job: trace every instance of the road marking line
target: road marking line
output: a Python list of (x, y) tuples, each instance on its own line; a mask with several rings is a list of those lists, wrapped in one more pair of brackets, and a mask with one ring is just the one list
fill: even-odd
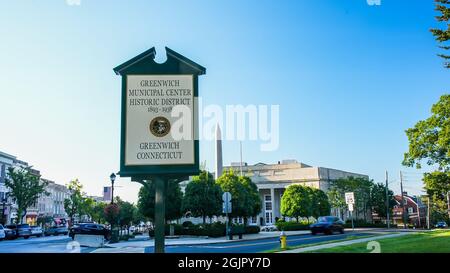
[[(246, 244), (242, 244), (226, 246), (222, 246), (202, 245), (195, 245), (177, 246), (180, 247), (201, 248), (212, 248), (223, 249), (230, 248), (243, 247), (260, 245), (273, 244), (278, 242), (276, 241), (272, 241), (270, 242), (250, 243)], [(303, 241), (321, 238), (329, 238), (338, 236), (342, 236), (342, 234), (336, 234), (332, 235), (329, 235), (325, 237), (311, 237), (295, 239), (288, 240), (288, 243), (291, 242)], [(327, 242), (325, 241), (320, 241), (323, 242)]]

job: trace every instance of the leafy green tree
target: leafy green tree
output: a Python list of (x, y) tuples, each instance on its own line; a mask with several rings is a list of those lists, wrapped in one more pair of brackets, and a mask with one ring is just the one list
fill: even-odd
[(364, 219), (368, 220), (368, 213), (371, 209), (371, 204), (370, 191), (374, 181), (365, 178), (359, 177), (349, 177), (335, 180), (330, 182), (330, 190), (336, 194), (335, 198), (333, 202), (337, 200), (343, 200), (340, 198), (344, 198), (346, 192), (354, 192), (355, 198), (355, 214), (357, 218), (362, 214), (363, 214)]
[(247, 222), (247, 218), (257, 215), (261, 209), (261, 202), (258, 191), (256, 185), (252, 182), (250, 178), (245, 176), (237, 176), (232, 169), (228, 170), (225, 170), (223, 174), (218, 178), (216, 182), (221, 188), (223, 192), (230, 192), (232, 197), (231, 201), (232, 205), (232, 212), (228, 215), (231, 217), (241, 217), (245, 219), (245, 225)]
[(418, 122), (413, 128), (406, 130), (406, 132), (409, 142), (409, 150), (405, 154), (403, 164), (410, 167), (414, 166), (419, 169), (421, 168), (421, 162), (426, 159), (428, 165), (436, 165), (440, 171), (450, 171), (450, 95), (443, 95), (437, 103), (433, 105), (431, 110), (432, 114), (429, 118)]
[(103, 224), (107, 221), (106, 220), (104, 213), (105, 208), (107, 205), (106, 203), (102, 202), (96, 202), (93, 207), (92, 209), (91, 216), (92, 220), (98, 223)]
[(427, 193), (430, 198), (432, 210), (431, 217), (432, 222), (436, 222), (442, 220), (449, 220), (447, 198), (447, 194), (450, 190), (450, 172), (444, 172), (436, 171), (431, 173), (425, 173), (423, 181), (424, 181), (425, 189)]
[(86, 194), (82, 192), (83, 186), (79, 180), (75, 178), (75, 180), (70, 181), (67, 187), (70, 193), (69, 198), (64, 200), (64, 208), (69, 217), (71, 221), (71, 225), (73, 225), (75, 217), (77, 216), (80, 218), (85, 215), (91, 218), (94, 211), (95, 201), (91, 198), (86, 197)]
[(404, 158), (403, 164), (410, 167), (415, 167), (419, 169), (423, 166), (421, 164), (425, 159), (427, 165), (436, 166), (437, 170), (433, 172), (424, 174), (423, 182), (426, 190), (430, 198), (432, 210), (432, 218), (448, 218), (448, 213), (445, 213), (447, 209), (445, 205), (447, 191), (450, 190), (450, 95), (443, 95), (437, 103), (432, 106), (430, 117), (417, 123), (413, 128), (406, 130), (409, 142), (409, 149)]
[[(181, 210), (183, 194), (177, 182), (169, 181), (168, 180), (166, 190), (165, 215), (166, 221), (175, 220), (181, 218), (182, 214)], [(148, 218), (152, 221), (154, 221), (155, 209), (155, 186), (153, 182), (148, 182), (145, 186), (141, 187), (138, 196), (138, 208), (141, 214)]]
[(282, 215), (285, 216), (297, 219), (297, 223), (299, 221), (299, 217), (307, 217), (311, 216), (311, 210), (312, 198), (311, 193), (308, 187), (301, 185), (289, 185), (286, 189), (282, 197), (281, 202), (281, 208), (280, 210)]
[(190, 211), (194, 217), (202, 217), (204, 225), (207, 216), (211, 218), (213, 216), (220, 215), (222, 212), (222, 191), (219, 185), (216, 184), (212, 174), (206, 171), (202, 171), (199, 176), (194, 176), (191, 182), (187, 184), (184, 195), (183, 200), (182, 212)]
[(123, 228), (123, 227), (127, 227), (128, 230), (130, 226), (131, 226), (135, 212), (135, 207), (132, 203), (125, 201), (124, 201), (119, 198), (117, 198), (115, 202), (116, 203), (117, 203), (120, 209), (119, 218), (119, 226)]
[(17, 214), (16, 223), (23, 223), (23, 216), (25, 216), (28, 208), (34, 205), (37, 201), (40, 195), (44, 194), (46, 195), (50, 194), (45, 190), (48, 184), (48, 182), (41, 180), (40, 177), (32, 173), (31, 172), (31, 167), (23, 168), (17, 168), (9, 167), (8, 170), (9, 173), (5, 180), (5, 186), (10, 189), (10, 195), (15, 201), (17, 205)]
[(120, 211), (120, 207), (116, 203), (107, 204), (104, 210), (104, 216), (106, 220), (111, 226), (111, 227), (117, 225), (117, 224), (119, 220)]
[[(450, 0), (435, 0), (436, 4), (435, 10), (441, 14), (435, 17), (437, 21), (447, 28), (435, 28), (431, 29), (432, 34), (434, 35), (436, 40), (441, 44), (440, 48), (444, 50), (450, 50), (450, 46), (448, 42), (450, 38), (450, 25), (449, 21), (450, 15)], [(450, 68), (450, 55), (444, 54), (437, 54), (445, 60), (444, 66), (447, 68)]]
[(244, 176), (240, 176), (239, 178), (247, 190), (247, 197), (248, 215), (247, 217), (251, 216), (255, 216), (259, 214), (260, 213), (262, 208), (262, 204), (257, 186), (256, 185), (256, 184), (251, 181), (250, 177)]
[(143, 215), (137, 206), (135, 206), (135, 209), (133, 215), (133, 223), (140, 224), (141, 222), (145, 222), (144, 223), (148, 221), (148, 218)]
[(321, 216), (326, 216), (330, 214), (331, 207), (327, 194), (323, 191), (319, 189), (311, 188), (310, 187), (310, 191), (312, 194), (312, 211), (311, 216), (315, 217), (316, 219)]
[(327, 193), (330, 204), (331, 207), (337, 209), (338, 209), (340, 218), (343, 219), (343, 213), (344, 211), (347, 207), (343, 193), (338, 189), (336, 188), (331, 188)]
[(87, 216), (91, 221), (93, 216), (96, 203), (96, 202), (93, 198), (82, 196), (80, 210), (80, 216)]
[[(386, 186), (382, 183), (374, 183), (371, 188), (371, 192), (370, 196), (371, 200), (370, 202), (372, 206), (373, 212), (377, 213), (379, 217), (385, 218), (387, 217), (386, 208)], [(392, 208), (393, 208), (395, 204), (394, 195), (393, 191), (389, 190), (388, 191), (389, 213), (390, 216), (392, 213)]]

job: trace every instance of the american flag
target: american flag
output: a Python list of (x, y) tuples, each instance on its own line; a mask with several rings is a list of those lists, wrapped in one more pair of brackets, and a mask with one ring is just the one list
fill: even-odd
[(112, 195), (112, 191), (110, 186), (106, 186), (105, 188), (104, 186), (103, 193), (103, 201), (111, 201)]

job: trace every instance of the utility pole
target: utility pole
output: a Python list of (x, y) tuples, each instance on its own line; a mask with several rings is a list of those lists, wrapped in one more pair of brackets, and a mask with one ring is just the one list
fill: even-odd
[(401, 194), (401, 198), (402, 216), (404, 225), (404, 229), (408, 228), (407, 227), (406, 220), (406, 212), (404, 199), (403, 182), (403, 178), (401, 170), (400, 173), (400, 182)]
[(390, 226), (390, 217), (389, 202), (389, 198), (388, 177), (388, 171), (386, 171), (385, 173), (386, 183), (385, 189), (386, 187), (386, 211), (387, 227), (389, 230)]

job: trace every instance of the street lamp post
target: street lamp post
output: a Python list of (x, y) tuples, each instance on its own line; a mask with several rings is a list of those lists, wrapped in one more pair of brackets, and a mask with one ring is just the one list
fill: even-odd
[(5, 212), (6, 200), (7, 202), (6, 197), (3, 197), (2, 200), (2, 218), (1, 218), (3, 226), (4, 225), (6, 225), (5, 216)]
[[(115, 224), (113, 222), (109, 224), (111, 224), (111, 230), (112, 236), (111, 241), (114, 242), (118, 242), (119, 238), (118, 229), (117, 231), (115, 227), (114, 228)], [(114, 204), (114, 184), (116, 177), (117, 176), (113, 173), (112, 172), (110, 176), (111, 184), (111, 204)]]
[(116, 177), (116, 176), (113, 172), (110, 176), (111, 184), (112, 185), (111, 190), (111, 204), (113, 204), (114, 200), (113, 202), (114, 198), (114, 184)]

